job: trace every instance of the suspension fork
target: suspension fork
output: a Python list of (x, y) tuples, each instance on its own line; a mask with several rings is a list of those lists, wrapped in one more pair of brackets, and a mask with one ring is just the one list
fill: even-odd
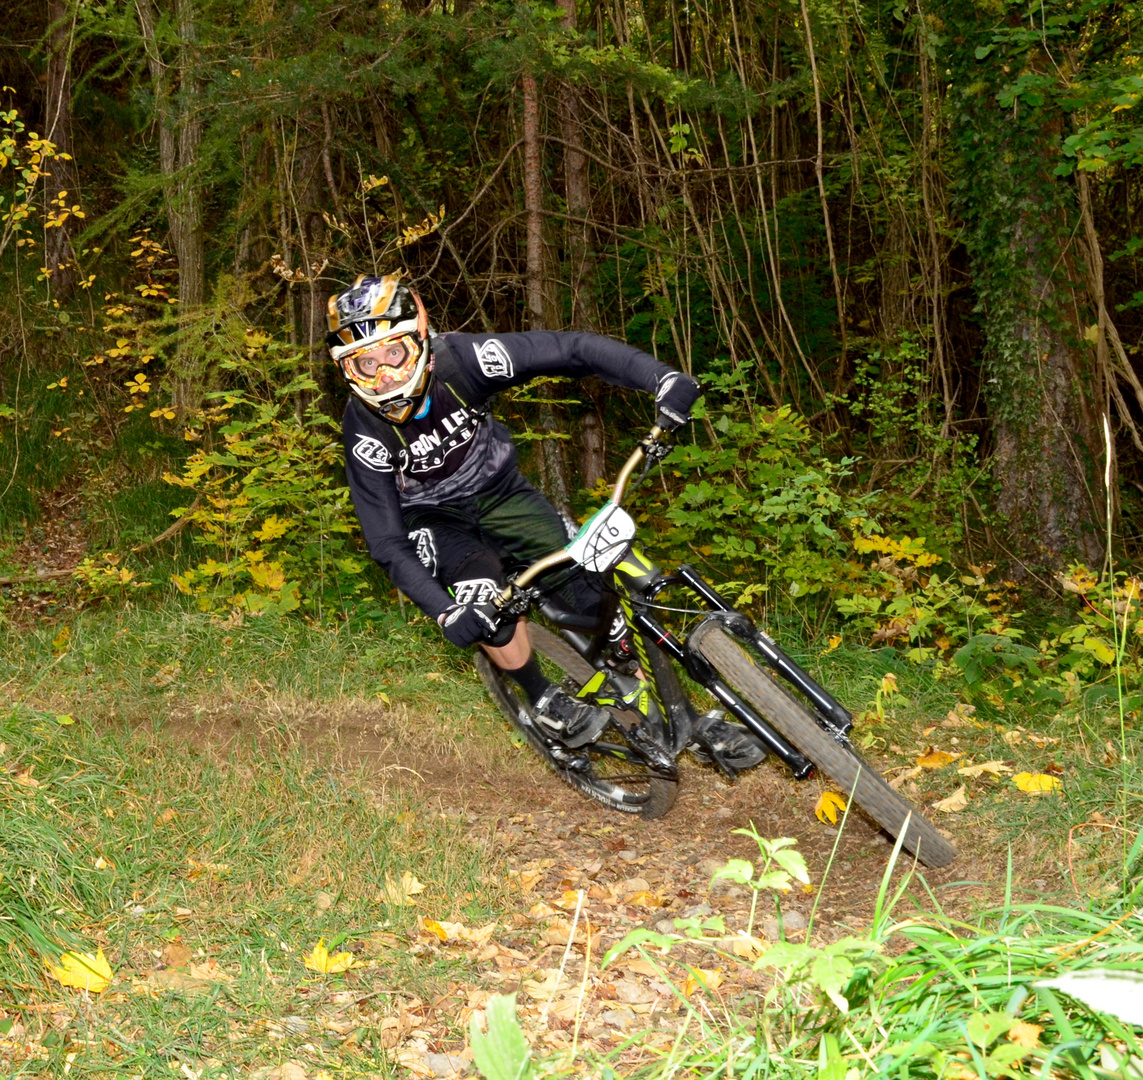
[(751, 621), (735, 611), (727, 601), (688, 564), (680, 564), (675, 577), (693, 590), (716, 610), (729, 614), (724, 624), (731, 633), (755, 647), (774, 670), (810, 700), (822, 716), (842, 734), (848, 734), (853, 726), (852, 718), (848, 711), (793, 660), (787, 656), (767, 634), (755, 627)]
[[(671, 632), (658, 623), (641, 607), (633, 608), (631, 618), (635, 629), (646, 636), (646, 640), (695, 675), (698, 681), (733, 715), (760, 739), (766, 747), (788, 766), (796, 779), (806, 779), (811, 773), (815, 766), (720, 679), (712, 667), (703, 660), (704, 670), (696, 668), (695, 661), (701, 659), (688, 651)], [(672, 582), (664, 577), (652, 591), (656, 594)]]

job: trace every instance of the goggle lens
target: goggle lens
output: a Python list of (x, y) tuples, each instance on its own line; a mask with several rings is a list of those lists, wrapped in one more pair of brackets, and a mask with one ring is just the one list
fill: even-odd
[(349, 354), (341, 359), (341, 363), (348, 377), (365, 389), (380, 390), (399, 386), (411, 379), (421, 354), (422, 344), (412, 334), (396, 337)]

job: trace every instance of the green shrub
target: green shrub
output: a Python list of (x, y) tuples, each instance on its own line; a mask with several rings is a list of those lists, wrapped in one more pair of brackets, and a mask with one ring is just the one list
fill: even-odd
[(772, 589), (780, 581), (791, 598), (827, 593), (852, 571), (848, 564), (851, 535), (873, 531), (871, 495), (846, 492), (843, 482), (850, 474), (853, 458), (844, 458), (835, 463), (820, 455), (807, 422), (786, 406), (752, 415), (729, 403), (717, 412), (697, 415), (709, 420), (718, 441), (712, 446), (678, 445), (665, 464), (683, 484), (668, 501), (651, 502), (666, 521), (656, 544), (682, 559), (698, 554), (729, 576), (769, 582)]
[(308, 376), (301, 376), (276, 392), (277, 401), (257, 401), (238, 392), (212, 396), (223, 403), (200, 414), (222, 441), (192, 453), (180, 475), (167, 474), (165, 480), (196, 493), (195, 503), (174, 512), (185, 514), (208, 558), (171, 579), (178, 589), (194, 597), (203, 611), (241, 609), (250, 614), (281, 613), (300, 609), (320, 617), (325, 609), (336, 608), (366, 588), (365, 560), (356, 554), (355, 525), (348, 488), (336, 477), (343, 457), (334, 422), (312, 403), (299, 418), (288, 396), (318, 389)]

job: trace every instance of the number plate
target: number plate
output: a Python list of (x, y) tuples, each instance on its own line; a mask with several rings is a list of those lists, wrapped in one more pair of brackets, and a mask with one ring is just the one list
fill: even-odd
[(636, 533), (636, 527), (632, 518), (621, 508), (609, 502), (593, 515), (582, 527), (576, 537), (565, 549), (574, 561), (594, 573), (603, 573), (615, 566), (623, 557)]

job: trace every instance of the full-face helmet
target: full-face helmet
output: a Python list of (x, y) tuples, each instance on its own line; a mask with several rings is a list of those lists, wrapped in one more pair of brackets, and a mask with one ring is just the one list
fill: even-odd
[(430, 385), (432, 364), (427, 313), (418, 295), (402, 283), (399, 275), (391, 274), (378, 277), (359, 276), (352, 287), (330, 298), (327, 313), (328, 334), (326, 340), (332, 359), (338, 364), (351, 389), (368, 407), (393, 424), (404, 424), (420, 409)]

